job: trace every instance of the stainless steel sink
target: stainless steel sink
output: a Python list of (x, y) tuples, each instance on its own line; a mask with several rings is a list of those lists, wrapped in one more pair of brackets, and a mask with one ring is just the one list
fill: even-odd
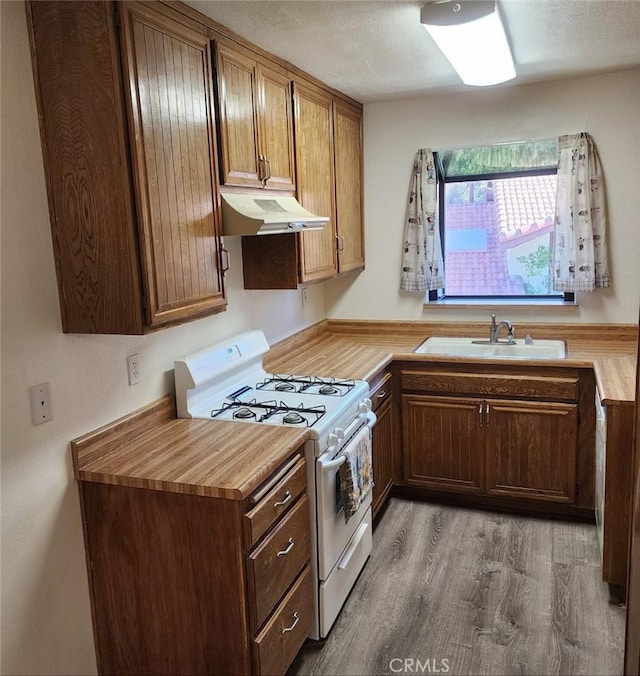
[(423, 342), (414, 352), (420, 354), (437, 354), (449, 356), (480, 358), (529, 359), (564, 359), (566, 355), (566, 342), (561, 340), (539, 340), (535, 339), (530, 343), (525, 343), (524, 339), (517, 340), (513, 343), (502, 342), (496, 343), (491, 343), (474, 338), (440, 337), (431, 337)]

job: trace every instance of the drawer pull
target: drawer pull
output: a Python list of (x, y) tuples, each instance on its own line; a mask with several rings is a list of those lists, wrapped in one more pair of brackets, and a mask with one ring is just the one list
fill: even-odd
[(287, 548), (276, 553), (278, 557), (286, 555), (291, 551), (295, 544), (293, 538), (289, 538)]
[(387, 392), (385, 391), (383, 391), (379, 393), (378, 392), (377, 397), (378, 399), (382, 399), (387, 396)]
[(282, 506), (286, 504), (292, 499), (292, 495), (290, 491), (288, 489), (285, 494), (285, 495), (284, 499), (280, 501), (276, 501), (272, 506), (277, 507)]
[(293, 612), (293, 618), (294, 618), (293, 622), (289, 627), (285, 628), (282, 630), (282, 634), (284, 634), (292, 631), (295, 627), (299, 621), (299, 617), (297, 612)]

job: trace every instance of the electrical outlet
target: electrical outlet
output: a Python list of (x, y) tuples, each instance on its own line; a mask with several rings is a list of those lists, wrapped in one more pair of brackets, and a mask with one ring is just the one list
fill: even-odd
[(51, 408), (51, 403), (49, 387), (49, 383), (43, 383), (29, 388), (29, 393), (31, 406), (32, 422), (34, 426), (47, 422), (53, 419)]
[(308, 292), (306, 287), (302, 287), (301, 290), (301, 301), (302, 307), (305, 307), (308, 301)]
[(138, 354), (132, 354), (127, 357), (128, 381), (130, 386), (137, 384), (141, 381), (141, 376), (139, 356)]

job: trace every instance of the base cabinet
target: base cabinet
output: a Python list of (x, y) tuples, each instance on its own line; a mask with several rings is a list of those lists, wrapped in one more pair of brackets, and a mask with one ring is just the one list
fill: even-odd
[(493, 401), (485, 404), (486, 482), (485, 490), (488, 494), (507, 497), (572, 503), (574, 498), (578, 419), (577, 405), (554, 403)]
[(384, 372), (372, 385), (371, 391), (372, 409), (377, 416), (377, 420), (372, 431), (372, 458), (374, 485), (372, 495), (372, 517), (376, 516), (389, 498), (393, 483), (394, 466), (396, 461), (396, 408), (394, 404), (392, 385), (393, 384), (391, 372)]
[(479, 421), (479, 410), (482, 406), (482, 400), (461, 400), (423, 396), (404, 396), (402, 405), (404, 462), (406, 483), (439, 490), (477, 493), (483, 490), (483, 472), (484, 462), (483, 449), (484, 441)]
[(393, 466), (393, 444), (394, 434), (393, 413), (391, 401), (377, 412), (378, 419), (372, 433), (372, 446), (374, 479), (372, 513), (374, 518), (386, 502), (393, 484), (392, 478)]
[[(550, 370), (496, 368), (489, 371), (470, 372), (456, 366), (434, 370), (413, 367), (401, 372), (402, 388), (403, 483), (407, 486), (443, 493), (476, 495), (485, 504), (534, 505), (538, 503), (557, 504), (559, 512), (564, 505), (577, 511), (593, 509), (593, 464), (595, 437), (592, 429), (593, 417), (578, 415), (585, 395), (591, 392), (589, 383), (580, 385), (580, 376), (567, 370), (557, 374)], [(558, 401), (547, 401), (544, 397), (557, 397)]]
[(632, 489), (631, 457), (630, 450), (633, 444), (634, 408), (632, 404), (603, 403), (598, 395), (596, 402), (597, 417), (596, 470), (596, 519), (602, 559), (602, 578), (607, 582), (625, 589), (627, 582), (627, 578), (630, 517), (630, 508)]
[(309, 514), (305, 460), (300, 456), (291, 460), (246, 501), (225, 499), (81, 481), (80, 491), (99, 674), (171, 675), (184, 674), (284, 674), (313, 627), (314, 606), (310, 554)]

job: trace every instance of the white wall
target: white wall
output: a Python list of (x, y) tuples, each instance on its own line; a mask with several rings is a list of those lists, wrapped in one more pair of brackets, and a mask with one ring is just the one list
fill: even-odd
[[(640, 277), (637, 206), (640, 70), (567, 81), (365, 106), (365, 186), (368, 265), (365, 273), (309, 288), (309, 301), (303, 310), (296, 292), (246, 292), (242, 290), (239, 241), (228, 239), (233, 265), (228, 281), (229, 310), (220, 315), (141, 337), (65, 335), (61, 333), (47, 203), (23, 2), (0, 2), (2, 76), (1, 129), (2, 311), (2, 672), (9, 674), (84, 674), (96, 671), (77, 490), (71, 472), (69, 440), (170, 392), (173, 359), (252, 327), (263, 327), (271, 343), (324, 317), (326, 307), (332, 317), (424, 319), (421, 299), (397, 294), (406, 191), (413, 157), (419, 146), (444, 147), (545, 136), (587, 130), (596, 138), (608, 180), (611, 222), (610, 233), (614, 287), (606, 293), (581, 299), (580, 321), (635, 322)], [(27, 388), (41, 382), (50, 382), (54, 420), (38, 427), (31, 427)], [(135, 351), (141, 356), (142, 384), (128, 388), (125, 357)]]
[(640, 180), (640, 69), (536, 84), (472, 90), (468, 92), (370, 104), (364, 106), (366, 269), (362, 275), (333, 281), (327, 285), (327, 315), (333, 318), (366, 318), (446, 321), (487, 319), (487, 311), (423, 310), (421, 295), (399, 292), (401, 253), (408, 186), (415, 153), (421, 146), (437, 149), (548, 137), (586, 131), (594, 136), (602, 161), (608, 194), (611, 289), (579, 296), (580, 310), (544, 312), (509, 311), (509, 319), (516, 320), (570, 322), (637, 322), (640, 285), (640, 210), (637, 205)]
[[(244, 292), (239, 238), (226, 238), (233, 266), (227, 281), (229, 308), (226, 313), (141, 337), (65, 335), (61, 331), (48, 210), (23, 2), (1, 2), (2, 94), (2, 193), (1, 198), (2, 248), (2, 674), (88, 674), (96, 671), (77, 488), (72, 477), (69, 440), (150, 402), (171, 390), (173, 360), (249, 328), (262, 327), (271, 343), (324, 317), (324, 287), (320, 285), (308, 287), (309, 299), (303, 311), (299, 292)], [(50, 382), (54, 420), (38, 427), (31, 427), (27, 387)], [(130, 388), (127, 383), (126, 356), (137, 351), (141, 356), (142, 383)]]

